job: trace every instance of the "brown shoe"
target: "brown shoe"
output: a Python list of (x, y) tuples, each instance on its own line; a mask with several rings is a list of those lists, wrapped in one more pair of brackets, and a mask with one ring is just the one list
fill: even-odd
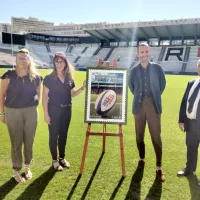
[(144, 169), (145, 163), (145, 161), (143, 160), (139, 160), (138, 163), (138, 167), (137, 165), (138, 169)]
[(161, 171), (163, 170), (160, 170), (156, 171), (156, 178), (162, 182), (166, 181), (165, 180), (165, 176), (163, 172)]

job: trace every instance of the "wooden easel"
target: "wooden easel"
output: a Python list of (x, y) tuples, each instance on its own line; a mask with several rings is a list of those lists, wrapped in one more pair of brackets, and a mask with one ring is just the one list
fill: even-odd
[[(106, 136), (112, 136), (119, 137), (120, 141), (120, 148), (121, 160), (122, 172), (122, 176), (125, 177), (126, 175), (125, 167), (124, 150), (123, 139), (122, 128), (122, 124), (118, 124), (119, 128), (119, 133), (110, 133), (106, 131), (106, 124), (103, 124), (103, 132), (91, 132), (91, 123), (88, 123), (87, 132), (86, 130), (86, 135), (83, 152), (81, 164), (80, 169), (80, 174), (84, 173), (83, 172), (84, 165), (85, 161), (88, 144), (89, 140), (89, 136), (103, 136), (102, 152), (104, 153), (105, 152), (105, 148)], [(98, 66), (98, 67), (102, 67), (102, 59), (99, 59)], [(110, 67), (110, 63), (108, 60), (106, 63), (106, 68), (108, 68)], [(113, 66), (115, 68), (117, 67), (117, 63), (115, 58)]]
[(110, 133), (106, 131), (106, 124), (103, 124), (103, 132), (91, 132), (91, 123), (88, 123), (88, 127), (87, 128), (85, 141), (84, 146), (82, 158), (80, 169), (80, 174), (84, 173), (83, 172), (84, 165), (86, 156), (87, 148), (88, 146), (89, 136), (103, 136), (102, 151), (103, 152), (105, 152), (105, 146), (106, 136), (114, 136), (119, 137), (120, 141), (120, 148), (121, 160), (122, 172), (122, 176), (124, 177), (126, 176), (125, 165), (124, 152), (123, 137), (122, 130), (122, 126), (121, 124), (117, 125), (119, 126), (119, 133)]

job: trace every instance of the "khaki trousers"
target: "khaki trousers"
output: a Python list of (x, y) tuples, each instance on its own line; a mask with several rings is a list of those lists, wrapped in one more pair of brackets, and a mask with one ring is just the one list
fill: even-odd
[(22, 144), (24, 144), (24, 162), (27, 166), (31, 163), (33, 155), (33, 144), (37, 125), (38, 115), (37, 108), (38, 107), (34, 106), (33, 107), (21, 108), (23, 109), (6, 108), (6, 121), (10, 138), (11, 144), (11, 153), (12, 163), (13, 169), (18, 170), (22, 169)]

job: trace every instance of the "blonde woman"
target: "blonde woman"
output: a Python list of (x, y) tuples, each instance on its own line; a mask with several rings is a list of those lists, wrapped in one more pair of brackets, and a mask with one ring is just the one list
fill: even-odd
[[(65, 149), (67, 138), (68, 128), (70, 123), (71, 117), (71, 108), (72, 104), (71, 102), (71, 98), (80, 94), (85, 88), (85, 80), (82, 86), (78, 90), (74, 90), (75, 85), (73, 80), (72, 73), (73, 67), (69, 63), (64, 53), (59, 52), (55, 54), (53, 62), (54, 64), (53, 72), (44, 78), (43, 96), (42, 100), (43, 104), (44, 116), (44, 121), (48, 124), (49, 132), (49, 145), (52, 158), (52, 165), (55, 170), (60, 171), (64, 168), (69, 168), (70, 166), (69, 162), (66, 161), (65, 156)], [(57, 153), (57, 146), (59, 151), (59, 159)]]
[[(39, 102), (40, 96), (40, 89), (41, 81), (40, 77), (38, 73), (34, 67), (30, 59), (28, 50), (22, 49), (16, 54), (16, 66), (15, 70), (8, 70), (2, 77), (0, 97), (0, 120), (2, 123), (6, 123), (10, 137), (11, 145), (11, 152), (12, 164), (14, 171), (14, 179), (19, 183), (24, 183), (26, 179), (32, 178), (32, 174), (30, 169), (30, 165), (32, 160), (33, 152), (33, 144), (36, 130), (38, 114), (37, 111), (37, 106)], [(22, 144), (24, 144), (24, 164), (25, 179), (21, 176), (20, 171), (22, 167), (23, 160), (22, 155)]]

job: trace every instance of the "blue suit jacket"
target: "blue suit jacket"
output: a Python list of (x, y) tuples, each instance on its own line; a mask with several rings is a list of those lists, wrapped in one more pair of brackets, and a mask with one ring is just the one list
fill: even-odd
[[(162, 113), (161, 96), (164, 90), (166, 85), (166, 81), (165, 77), (164, 72), (161, 66), (157, 64), (148, 62), (149, 71), (150, 81), (150, 86), (153, 98), (156, 108), (156, 109), (159, 114)], [(139, 111), (141, 105), (142, 97), (142, 80), (140, 67), (142, 66), (139, 63), (138, 65), (132, 68), (129, 74), (129, 78), (128, 83), (129, 81), (129, 87), (131, 91), (134, 96), (133, 104), (132, 108), (132, 112), (133, 114), (137, 114)]]

